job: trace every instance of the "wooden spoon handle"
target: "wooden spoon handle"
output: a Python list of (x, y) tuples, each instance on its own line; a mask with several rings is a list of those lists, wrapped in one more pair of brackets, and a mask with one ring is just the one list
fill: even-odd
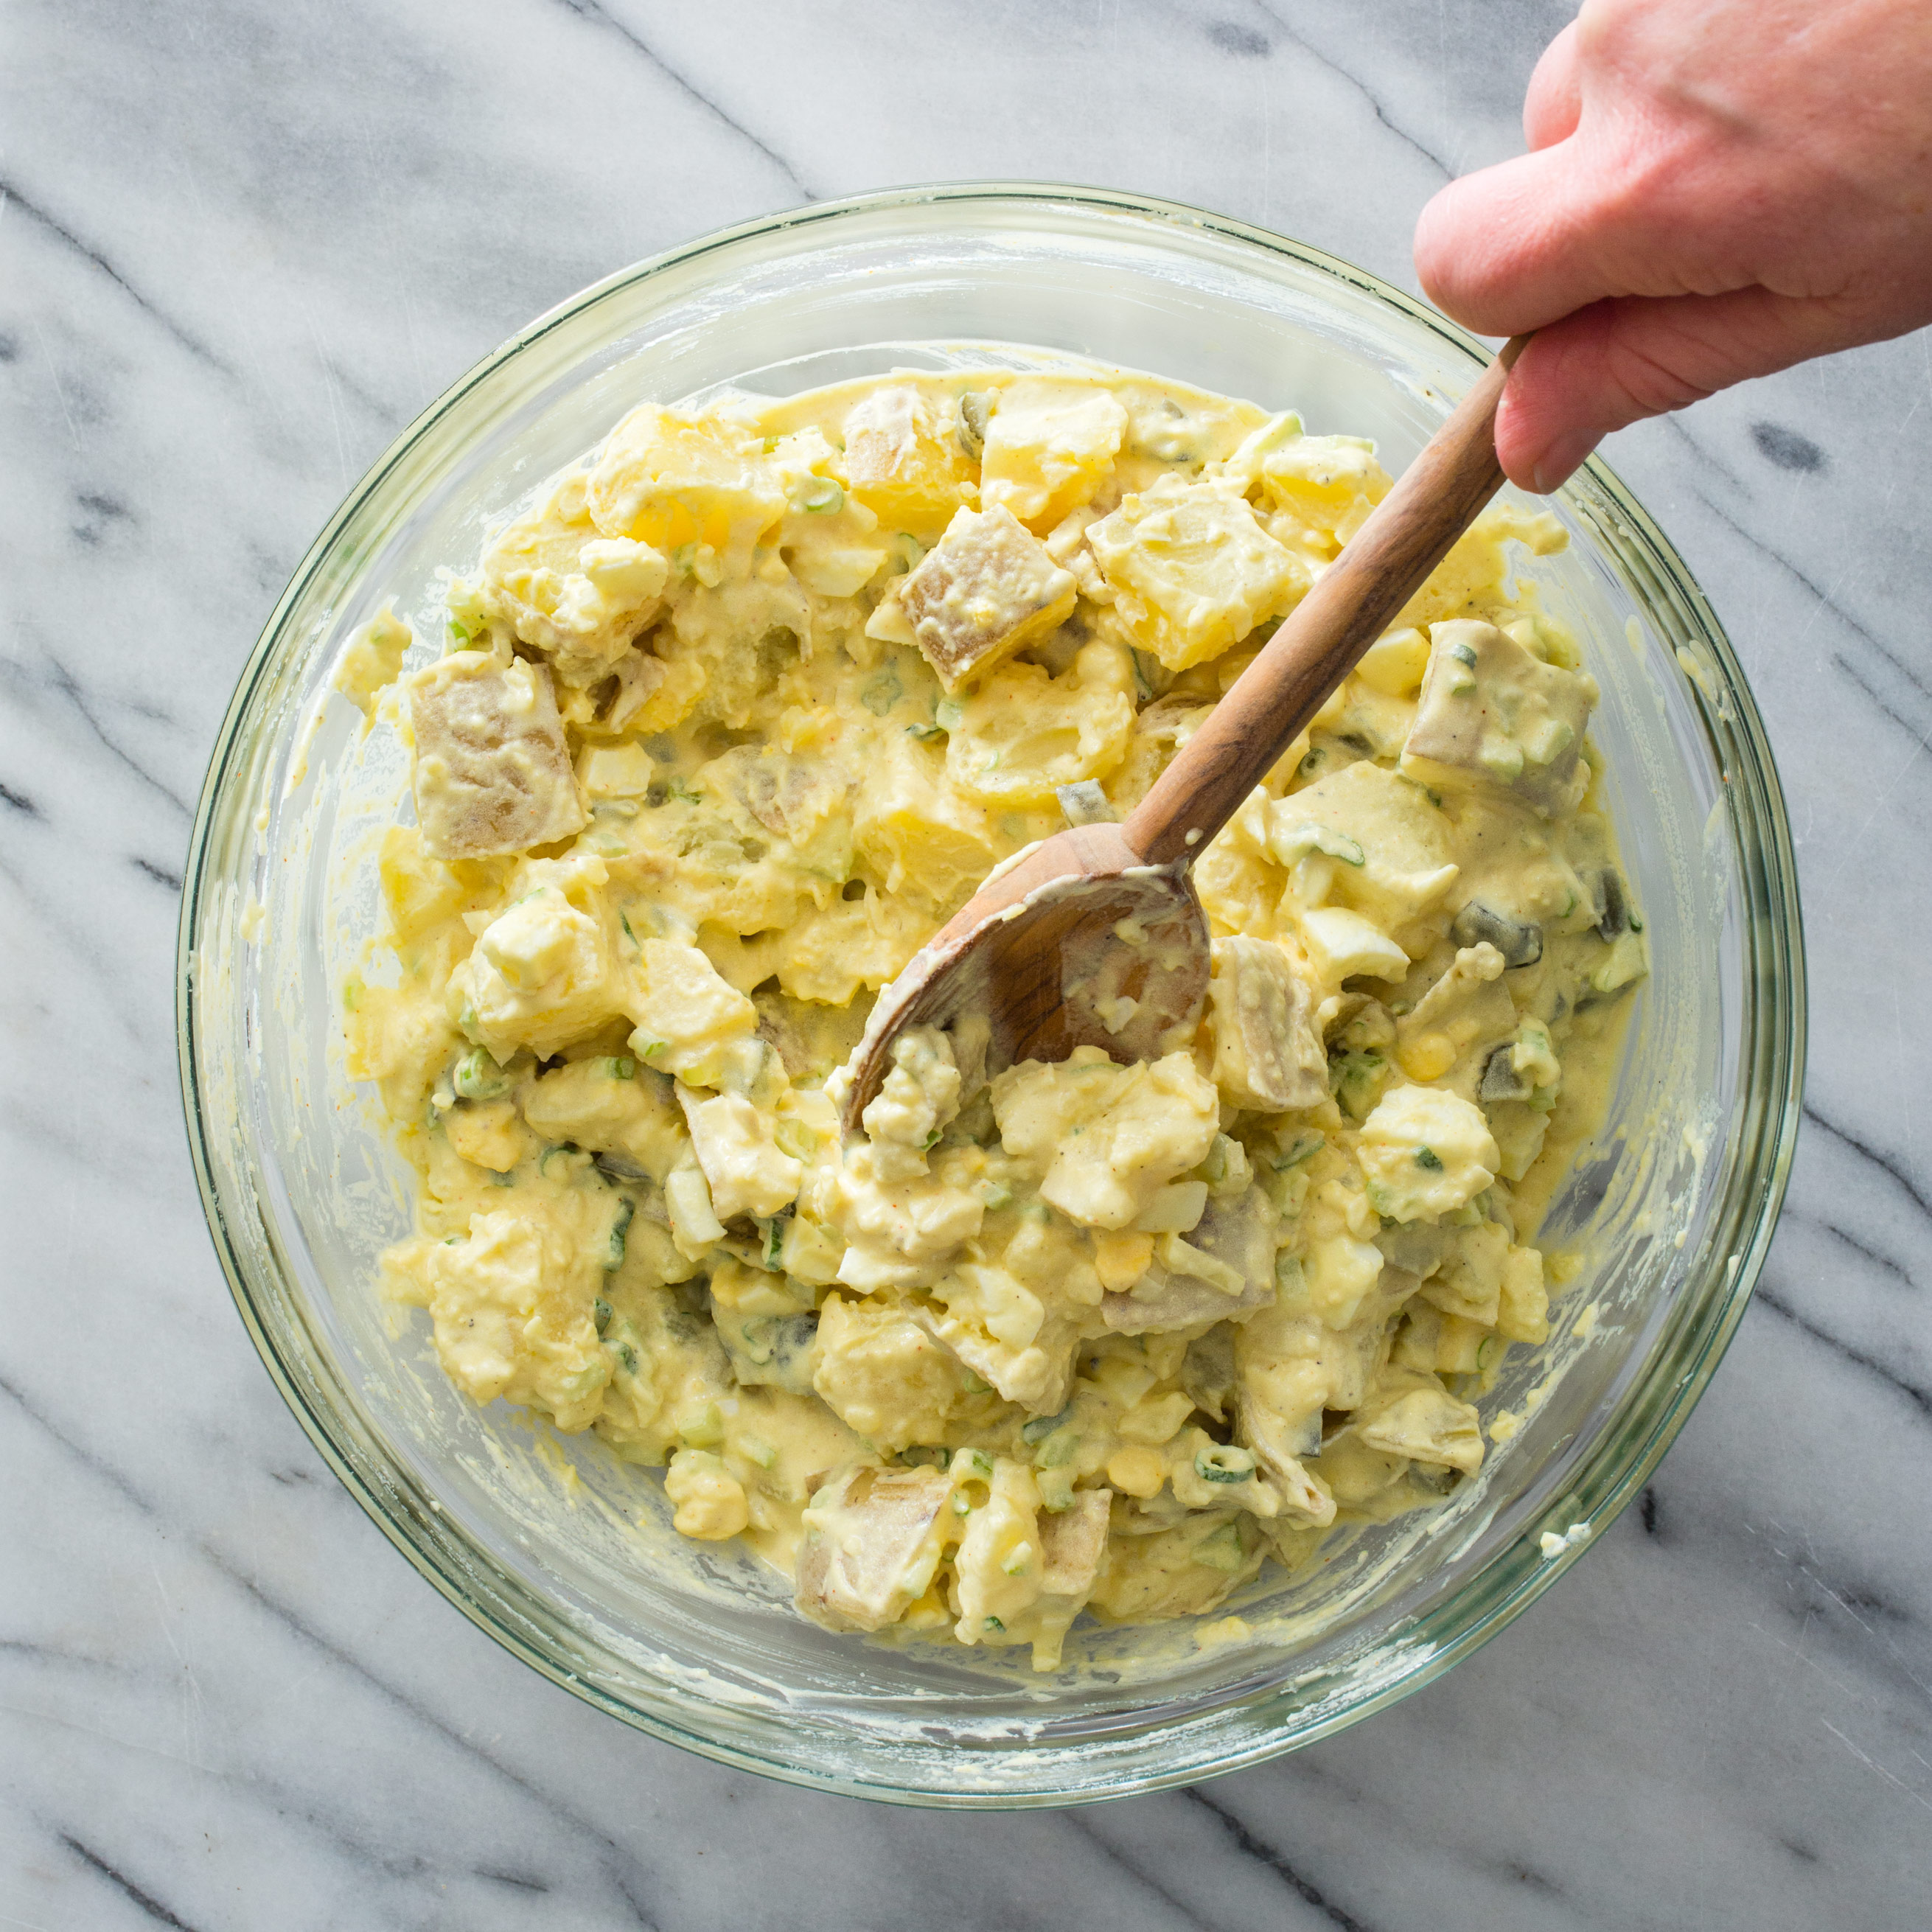
[(1127, 843), (1149, 865), (1192, 860), (1224, 825), (1500, 487), (1503, 477), (1495, 452), (1494, 418), (1508, 371), (1528, 338), (1511, 340), (1181, 751), (1122, 826)]

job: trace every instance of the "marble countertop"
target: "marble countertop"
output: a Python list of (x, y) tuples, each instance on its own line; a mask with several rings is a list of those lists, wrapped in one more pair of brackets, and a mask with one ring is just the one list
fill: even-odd
[(1616, 438), (1610, 455), (1690, 560), (1748, 664), (1782, 761), (1806, 892), (1814, 1030), (1806, 1125), (1784, 1223), (1755, 1304), (1712, 1389), (1643, 1498), (1527, 1616), (1430, 1690), (1318, 1748), (1199, 1789), (1058, 1815), (947, 1816), (816, 1797), (701, 1763), (597, 1714), (503, 1653), (416, 1577), (328, 1473), (274, 1393), (235, 1316), (202, 1224), (179, 1121), (171, 1005), (178, 877), (203, 763), (233, 681), (292, 565), (346, 489), (428, 398), (529, 317), (610, 269), (715, 227), (808, 200), (917, 179), (1024, 176), (1108, 183), (1201, 203), (1311, 240), (1408, 286), (1414, 213), (1448, 176), (1514, 151), (1521, 88), (1562, 0), (1087, 0), (648, 4), (648, 0), (12, 1), (0, 20), (0, 956), (7, 992), (0, 1116), (0, 1928), (830, 1927), (861, 1932), (939, 1912), (962, 1932), (998, 1928), (1907, 1928), (1932, 1917), (1931, 1281), (1932, 663), (1923, 614), (1932, 599), (1932, 349), (1924, 335), (1790, 373)]

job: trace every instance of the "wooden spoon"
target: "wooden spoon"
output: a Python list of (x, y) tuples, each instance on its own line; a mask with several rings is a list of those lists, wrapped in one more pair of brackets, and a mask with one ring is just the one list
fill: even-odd
[(851, 1132), (890, 1067), (892, 1041), (907, 1028), (983, 1020), (988, 1072), (1028, 1060), (1058, 1060), (1089, 1043), (1127, 1063), (1186, 1045), (1198, 1024), (1210, 974), (1209, 936), (1188, 868), (1450, 548), (1504, 480), (1494, 446), (1494, 416), (1508, 374), (1527, 338), (1516, 338), (1504, 348), (1124, 823), (1081, 825), (1055, 835), (987, 882), (880, 994), (856, 1054), (842, 1114)]

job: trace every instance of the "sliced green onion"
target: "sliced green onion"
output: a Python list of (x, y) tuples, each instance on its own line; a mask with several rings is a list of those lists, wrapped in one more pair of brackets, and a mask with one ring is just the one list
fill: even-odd
[(604, 1265), (606, 1272), (621, 1267), (626, 1256), (627, 1230), (634, 1215), (635, 1204), (628, 1197), (620, 1197), (620, 1207), (608, 1237)]
[(1220, 1484), (1239, 1484), (1249, 1480), (1255, 1474), (1256, 1460), (1249, 1450), (1234, 1444), (1216, 1444), (1198, 1452), (1194, 1460), (1195, 1472), (1204, 1481)]
[(460, 1058), (451, 1078), (456, 1094), (464, 1099), (479, 1101), (500, 1098), (508, 1091), (510, 1084), (493, 1056), (479, 1046)]

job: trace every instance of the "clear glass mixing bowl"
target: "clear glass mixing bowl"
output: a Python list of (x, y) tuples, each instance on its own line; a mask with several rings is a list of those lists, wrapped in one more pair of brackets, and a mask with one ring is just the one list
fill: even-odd
[(1735, 656), (1681, 560), (1606, 467), (1593, 461), (1556, 503), (1574, 538), (1568, 554), (1522, 566), (1582, 637), (1604, 696), (1594, 730), (1653, 955), (1606, 1134), (1555, 1207), (1556, 1232), (1587, 1228), (1591, 1265), (1564, 1296), (1550, 1351), (1513, 1364), (1495, 1400), (1525, 1414), (1522, 1430), (1438, 1512), (1354, 1536), (1312, 1576), (1269, 1579), (1235, 1601), (1246, 1628), (1078, 1632), (1060, 1676), (1034, 1679), (1019, 1652), (989, 1655), (826, 1635), (793, 1615), (783, 1581), (734, 1553), (676, 1539), (653, 1478), (458, 1395), (437, 1370), (421, 1325), (392, 1328), (372, 1285), (376, 1254), (406, 1227), (404, 1178), (342, 1064), (340, 992), (377, 916), (373, 846), (405, 776), (398, 748), (328, 688), (339, 645), (388, 597), (406, 612), (434, 605), (436, 568), (472, 562), (484, 525), (644, 398), (675, 401), (729, 382), (781, 392), (899, 365), (992, 358), (1015, 343), (1146, 370), (1304, 414), (1310, 429), (1370, 434), (1399, 471), (1480, 367), (1478, 345), (1399, 291), (1316, 250), (1192, 209), (1099, 191), (993, 185), (895, 193), (802, 211), (717, 236), (612, 278), (536, 322), (430, 408), (353, 491), (297, 571), (243, 674), (214, 751), (195, 827), (180, 934), (178, 1019), (185, 1110), (208, 1222), (242, 1315), (278, 1386), (321, 1452), (396, 1546), (482, 1629), (590, 1702), (704, 1756), (820, 1788), (935, 1805), (1044, 1804), (1139, 1791), (1240, 1766), (1308, 1743), (1427, 1683), (1528, 1606), (1637, 1491), (1714, 1372), (1755, 1281), (1784, 1193), (1798, 1119), (1804, 1018), (1799, 911), (1788, 825), (1761, 724)]

